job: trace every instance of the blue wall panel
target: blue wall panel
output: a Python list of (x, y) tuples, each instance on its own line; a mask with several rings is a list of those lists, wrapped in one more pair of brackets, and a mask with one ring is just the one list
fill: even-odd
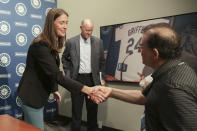
[[(18, 84), (25, 68), (26, 62), (25, 64), (26, 59), (27, 51), (31, 42), (37, 35), (41, 33), (46, 15), (48, 11), (52, 8), (57, 8), (57, 0), (0, 0), (0, 114), (9, 114), (17, 118), (22, 119), (22, 112), (20, 106), (20, 101), (17, 96), (17, 92)], [(45, 116), (50, 116), (55, 114), (58, 112), (57, 108), (57, 104), (58, 103), (54, 102), (53, 96), (51, 94), (45, 109)]]

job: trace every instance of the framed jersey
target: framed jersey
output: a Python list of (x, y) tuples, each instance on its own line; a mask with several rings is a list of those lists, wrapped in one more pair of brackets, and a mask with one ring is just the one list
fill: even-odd
[(159, 23), (163, 22), (168, 23), (176, 30), (181, 37), (181, 43), (184, 49), (183, 52), (182, 57), (187, 63), (193, 67), (197, 73), (197, 13), (188, 13), (190, 14), (185, 14), (173, 16), (164, 17), (138, 21), (120, 24), (104, 26), (100, 27), (100, 36), (104, 43), (104, 49), (106, 61), (106, 80), (110, 81), (133, 82), (139, 82), (141, 74), (146, 76), (152, 73), (153, 71), (152, 69), (142, 64), (142, 61), (140, 53), (137, 48), (142, 36), (142, 31), (144, 27), (150, 24)]

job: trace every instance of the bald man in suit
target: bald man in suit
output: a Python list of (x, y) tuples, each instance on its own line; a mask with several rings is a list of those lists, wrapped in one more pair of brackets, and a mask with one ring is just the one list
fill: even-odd
[[(105, 63), (103, 45), (103, 41), (100, 39), (96, 37), (92, 36), (93, 29), (94, 25), (91, 19), (84, 19), (81, 23), (80, 30), (81, 28), (81, 34), (78, 35), (67, 40), (66, 45), (66, 47), (62, 56), (63, 69), (64, 69), (65, 74), (69, 76), (73, 79), (78, 81), (84, 84), (89, 86), (100, 85), (100, 84), (104, 85), (105, 83), (104, 79)], [(98, 105), (94, 103), (94, 102), (87, 98), (87, 95), (83, 93), (71, 93), (72, 105), (72, 121), (71, 130), (74, 131), (80, 131), (82, 113), (82, 109), (84, 100), (84, 98), (86, 102), (87, 116), (87, 127), (88, 131), (96, 131), (97, 129), (97, 119)], [(102, 77), (99, 76), (102, 74)]]

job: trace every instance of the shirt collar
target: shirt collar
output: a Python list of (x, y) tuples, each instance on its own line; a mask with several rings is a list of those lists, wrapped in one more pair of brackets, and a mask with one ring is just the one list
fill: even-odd
[(152, 75), (153, 78), (156, 78), (160, 76), (164, 73), (176, 66), (179, 65), (183, 64), (185, 62), (180, 61), (182, 60), (176, 59), (174, 60), (169, 60), (160, 67), (159, 69), (155, 70), (153, 74)]
[(85, 40), (80, 34), (80, 40), (84, 42), (85, 43), (90, 43), (90, 37), (87, 39)]

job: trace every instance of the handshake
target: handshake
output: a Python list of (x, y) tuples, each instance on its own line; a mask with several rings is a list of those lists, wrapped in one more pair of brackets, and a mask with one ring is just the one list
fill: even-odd
[(109, 97), (110, 97), (112, 90), (113, 89), (108, 87), (102, 86), (98, 85), (100, 86), (89, 87), (89, 93), (87, 93), (89, 99), (90, 99), (96, 103), (98, 104), (103, 102)]
[[(103, 86), (99, 86), (101, 85), (92, 87), (85, 86), (84, 85), (81, 91), (89, 96), (88, 97), (88, 98), (95, 102), (97, 104), (98, 104), (105, 101), (109, 96), (110, 98), (110, 96), (112, 92), (112, 88), (107, 87)], [(61, 102), (61, 96), (59, 92), (57, 90), (55, 93), (54, 91), (54, 96), (56, 101), (59, 103)]]

